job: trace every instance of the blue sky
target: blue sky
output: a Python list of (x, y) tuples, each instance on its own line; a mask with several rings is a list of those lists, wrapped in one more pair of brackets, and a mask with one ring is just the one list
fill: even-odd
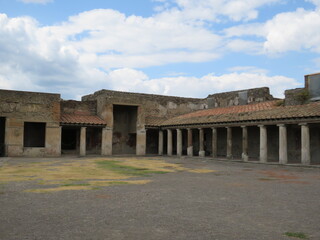
[(269, 87), (273, 96), (282, 97), (284, 90), (303, 86), (304, 75), (320, 71), (320, 0), (134, 0), (76, 0), (0, 0), (0, 88), (5, 89), (61, 93), (64, 99), (78, 99), (83, 95), (102, 89), (106, 89), (194, 97), (205, 97), (212, 93), (265, 86)]

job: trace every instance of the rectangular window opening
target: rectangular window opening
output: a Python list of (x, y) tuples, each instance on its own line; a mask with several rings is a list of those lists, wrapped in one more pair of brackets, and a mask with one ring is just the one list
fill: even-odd
[(45, 147), (45, 139), (46, 123), (26, 122), (24, 124), (24, 147)]

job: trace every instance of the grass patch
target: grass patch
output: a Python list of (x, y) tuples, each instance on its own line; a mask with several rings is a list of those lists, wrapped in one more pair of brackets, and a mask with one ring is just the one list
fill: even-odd
[(308, 239), (308, 237), (305, 233), (301, 232), (286, 232), (285, 235), (289, 237), (293, 237), (301, 239)]
[(123, 165), (120, 163), (116, 161), (109, 160), (106, 160), (102, 161), (98, 161), (97, 163), (99, 167), (113, 171), (117, 173), (132, 176), (147, 176), (150, 174), (163, 174), (168, 172), (162, 171), (156, 171), (150, 170), (147, 168), (135, 167), (133, 166)]
[(67, 183), (69, 184), (66, 184), (60, 185), (64, 187), (71, 186), (90, 186), (90, 184), (88, 183)]

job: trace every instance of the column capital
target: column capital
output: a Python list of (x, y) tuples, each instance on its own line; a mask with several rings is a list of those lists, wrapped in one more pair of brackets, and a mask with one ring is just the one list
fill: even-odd
[(247, 128), (247, 126), (243, 125), (242, 124), (241, 128)]
[(217, 129), (217, 127), (211, 127), (212, 131), (213, 130)]
[(227, 129), (232, 128), (228, 126), (229, 127), (224, 127)]
[(308, 123), (300, 123), (297, 125), (304, 126), (308, 126)]
[(286, 127), (286, 124), (277, 124), (278, 127)]
[(260, 128), (265, 128), (267, 126), (265, 125), (256, 125)]

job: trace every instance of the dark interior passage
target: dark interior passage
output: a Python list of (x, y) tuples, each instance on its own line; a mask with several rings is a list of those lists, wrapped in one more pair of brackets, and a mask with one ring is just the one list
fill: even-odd
[(80, 128), (74, 127), (64, 127), (62, 128), (61, 145), (62, 153), (64, 153), (72, 151), (74, 152), (78, 150), (79, 149), (80, 141)]
[(6, 156), (5, 155), (5, 119), (4, 117), (0, 117), (0, 157)]
[(102, 134), (102, 130), (101, 128), (93, 127), (87, 127), (86, 132), (86, 153), (89, 154), (101, 154), (101, 150)]
[(136, 139), (137, 131), (136, 133), (137, 117), (137, 106), (114, 105), (113, 108), (114, 127), (113, 136), (113, 154), (136, 154)]
[(147, 154), (158, 154), (158, 148), (159, 134), (159, 130), (155, 129), (149, 129), (147, 130), (146, 143), (146, 150)]

